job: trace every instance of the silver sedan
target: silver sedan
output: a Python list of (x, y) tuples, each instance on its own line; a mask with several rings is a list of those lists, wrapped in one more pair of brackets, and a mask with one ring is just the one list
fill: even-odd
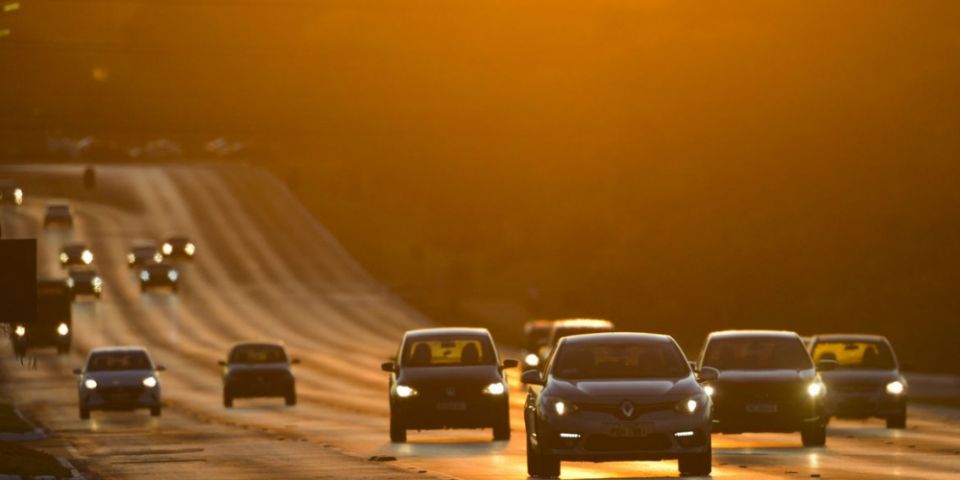
[(73, 370), (79, 377), (78, 385), (79, 413), (81, 419), (89, 419), (91, 410), (133, 410), (141, 408), (149, 409), (152, 416), (161, 416), (161, 393), (159, 373), (164, 370), (163, 366), (156, 365), (143, 347), (127, 346), (100, 348), (92, 350), (83, 369)]

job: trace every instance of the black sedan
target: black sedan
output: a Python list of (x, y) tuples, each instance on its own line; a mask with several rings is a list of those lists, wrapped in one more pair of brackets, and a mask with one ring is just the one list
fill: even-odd
[(60, 251), (59, 256), (59, 261), (63, 267), (84, 266), (92, 264), (94, 256), (91, 250), (83, 243), (71, 243), (63, 246)]
[[(707, 338), (699, 363), (700, 370), (711, 366), (719, 371), (719, 379), (704, 387), (714, 400), (713, 431), (719, 433), (772, 432), (801, 432), (803, 446), (823, 446), (826, 441), (826, 429), (827, 417), (824, 412), (825, 387), (800, 337), (795, 332), (773, 331), (724, 331), (711, 333)], [(836, 365), (825, 361), (821, 368), (826, 369)]]
[(71, 291), (71, 295), (74, 300), (81, 295), (93, 296), (97, 299), (101, 298), (103, 287), (103, 280), (94, 269), (70, 269), (66, 282)]
[(525, 416), (528, 474), (537, 477), (558, 477), (562, 461), (621, 461), (678, 459), (678, 469), (682, 474), (707, 475), (711, 472), (711, 402), (699, 382), (717, 379), (718, 372), (707, 366), (697, 378), (677, 343), (669, 336), (634, 333), (606, 333), (570, 336), (560, 341), (550, 362), (543, 371), (529, 370), (523, 373), (522, 380), (531, 385), (524, 410)]
[(291, 364), (299, 364), (299, 359), (289, 359), (283, 346), (275, 343), (254, 343), (250, 342), (233, 345), (227, 360), (218, 362), (223, 368), (223, 406), (232, 409), (234, 398), (273, 397), (284, 397), (286, 406), (293, 406), (297, 403), (295, 380), (291, 370)]
[(23, 191), (14, 182), (7, 180), (0, 180), (0, 204), (5, 204), (17, 206), (21, 206), (23, 202)]
[(179, 291), (180, 273), (173, 265), (158, 263), (144, 266), (139, 272), (139, 276), (141, 291), (145, 292), (152, 288), (169, 288), (174, 292)]
[(900, 370), (900, 366), (891, 346), (885, 337), (874, 335), (819, 335), (812, 338), (811, 353), (816, 362), (834, 361), (838, 364), (834, 370), (822, 372), (821, 376), (827, 387), (826, 414), (830, 416), (856, 418), (880, 417), (886, 420), (887, 428), (901, 429), (906, 427), (907, 413), (907, 383)]
[(492, 428), (494, 440), (509, 440), (510, 434), (508, 389), (503, 373), (503, 368), (515, 368), (518, 364), (513, 360), (504, 360), (501, 366), (492, 338), (487, 329), (447, 328), (409, 330), (403, 337), (397, 357), (400, 361), (383, 363), (381, 369), (391, 373), (389, 384), (390, 420), (390, 437), (392, 442), (406, 442), (407, 429), (480, 428)]
[(141, 242), (133, 245), (128, 253), (126, 257), (129, 268), (142, 267), (151, 264), (162, 262), (164, 258), (159, 249), (155, 244), (147, 242)]
[(172, 236), (165, 241), (161, 247), (162, 254), (167, 258), (174, 260), (192, 260), (196, 252), (196, 245), (188, 238), (184, 236)]
[(73, 227), (73, 216), (72, 211), (69, 205), (64, 203), (50, 203), (47, 207), (44, 217), (43, 224), (44, 228), (58, 227), (71, 228)]

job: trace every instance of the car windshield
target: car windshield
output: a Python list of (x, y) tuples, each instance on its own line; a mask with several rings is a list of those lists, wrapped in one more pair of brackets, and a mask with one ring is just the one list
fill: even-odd
[(703, 361), (703, 366), (716, 368), (720, 370), (770, 370), (785, 369), (798, 370), (812, 368), (812, 363), (808, 354), (799, 338), (771, 337), (739, 337), (713, 339), (709, 342)]
[(551, 372), (557, 378), (572, 380), (599, 379), (681, 378), (690, 374), (689, 366), (683, 354), (675, 344), (664, 342), (609, 343), (591, 342), (583, 342), (564, 345), (557, 351)]
[(549, 340), (550, 329), (547, 327), (545, 328), (534, 328), (526, 335), (527, 346), (526, 344), (527, 351), (537, 351), (542, 346), (546, 344)]
[(287, 358), (284, 350), (282, 347), (274, 345), (247, 345), (234, 348), (230, 355), (229, 359), (229, 363), (250, 364), (287, 363)]
[(420, 336), (409, 339), (405, 343), (402, 355), (402, 365), (408, 367), (432, 367), (478, 365), (494, 365), (496, 361), (495, 351), (488, 337), (474, 335), (472, 336)]
[(146, 353), (142, 351), (125, 351), (123, 352), (105, 352), (93, 353), (88, 361), (87, 367), (87, 371), (95, 372), (102, 371), (147, 370), (152, 369), (152, 365)]
[(878, 369), (891, 370), (897, 367), (892, 351), (885, 342), (873, 341), (862, 341), (840, 342), (830, 341), (826, 342), (817, 342), (814, 347), (812, 356), (816, 362), (823, 360), (835, 360), (841, 369)]

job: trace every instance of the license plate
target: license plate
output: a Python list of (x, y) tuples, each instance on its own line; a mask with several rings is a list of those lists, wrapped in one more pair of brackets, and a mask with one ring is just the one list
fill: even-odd
[(775, 403), (748, 403), (746, 406), (746, 412), (751, 413), (778, 413), (778, 405)]
[(436, 409), (440, 411), (462, 411), (466, 410), (466, 406), (465, 402), (441, 402), (436, 405)]
[(610, 436), (617, 437), (641, 437), (649, 435), (653, 429), (653, 425), (650, 423), (621, 423), (611, 426), (610, 431)]

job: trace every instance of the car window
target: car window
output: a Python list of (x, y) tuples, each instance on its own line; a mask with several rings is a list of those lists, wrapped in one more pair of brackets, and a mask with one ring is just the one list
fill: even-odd
[(551, 373), (558, 378), (573, 380), (592, 379), (666, 378), (677, 378), (687, 376), (690, 372), (689, 365), (677, 346), (671, 343), (660, 342), (626, 343), (621, 342), (613, 343), (586, 342), (564, 345), (559, 348), (553, 361)]
[(101, 371), (143, 370), (153, 369), (147, 353), (141, 351), (133, 351), (129, 352), (104, 352), (92, 354), (88, 362), (87, 370), (92, 372)]
[(409, 340), (405, 343), (402, 355), (402, 365), (409, 367), (452, 366), (469, 365), (488, 365), (495, 364), (495, 353), (488, 339), (481, 337), (448, 337), (418, 338)]
[(286, 355), (282, 347), (270, 345), (263, 345), (261, 346), (244, 346), (235, 348), (231, 353), (229, 360), (230, 363), (256, 364), (269, 363), (283, 363), (287, 362)]
[(882, 342), (817, 342), (814, 347), (812, 356), (816, 362), (823, 360), (833, 360), (839, 363), (839, 368), (856, 369), (883, 369), (888, 370), (896, 368), (894, 357), (888, 345)]
[(731, 338), (712, 339), (709, 343), (703, 359), (703, 366), (712, 367), (721, 370), (760, 370), (791, 369), (796, 370), (812, 368), (812, 362), (802, 343), (799, 339), (778, 337), (740, 337)]

